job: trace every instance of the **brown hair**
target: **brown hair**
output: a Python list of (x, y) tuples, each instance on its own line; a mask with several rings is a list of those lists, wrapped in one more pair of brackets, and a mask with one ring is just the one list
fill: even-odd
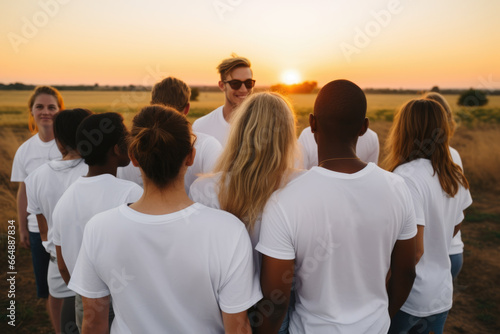
[(152, 95), (151, 104), (159, 104), (172, 107), (178, 111), (183, 112), (189, 102), (191, 91), (190, 87), (186, 83), (179, 79), (172, 77), (168, 77), (155, 84), (152, 90)]
[(59, 110), (64, 110), (64, 102), (62, 96), (59, 91), (55, 88), (48, 86), (37, 86), (34, 90), (28, 101), (29, 113), (29, 122), (28, 120), (29, 129), (32, 134), (36, 134), (38, 131), (38, 129), (33, 116), (32, 111), (33, 106), (36, 99), (39, 95), (44, 94), (51, 95), (56, 98), (58, 104)]
[(449, 147), (450, 130), (445, 110), (438, 102), (426, 99), (415, 99), (409, 101), (396, 113), (386, 145), (388, 154), (384, 162), (386, 167), (390, 171), (394, 171), (398, 166), (411, 161), (422, 158), (430, 160), (434, 171), (438, 176), (441, 187), (452, 198), (458, 191), (460, 184), (466, 189), (470, 188), (468, 182), (459, 166), (453, 162)]
[(456, 123), (453, 116), (451, 107), (450, 106), (444, 97), (440, 94), (436, 92), (427, 92), (423, 97), (423, 98), (433, 100), (437, 102), (443, 107), (446, 112), (447, 117), (451, 132), (450, 137), (452, 137), (455, 131), (456, 127)]
[(235, 54), (233, 54), (231, 58), (224, 59), (217, 67), (217, 69), (220, 75), (221, 81), (225, 81), (226, 78), (231, 72), (233, 70), (240, 67), (246, 67), (250, 68), (251, 64), (249, 60), (248, 59), (243, 57), (239, 57)]
[(184, 115), (178, 112), (173, 108), (160, 105), (151, 105), (144, 108), (134, 117), (129, 148), (129, 154), (137, 160), (146, 177), (152, 181), (158, 188), (163, 188), (171, 183), (178, 175), (183, 162), (188, 155), (192, 150), (192, 136), (190, 123)]

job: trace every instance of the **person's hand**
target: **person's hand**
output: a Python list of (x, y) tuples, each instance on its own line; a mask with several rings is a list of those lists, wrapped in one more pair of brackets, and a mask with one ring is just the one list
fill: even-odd
[(23, 231), (21, 228), (20, 235), (20, 240), (19, 242), (21, 247), (28, 249), (30, 249), (29, 231)]

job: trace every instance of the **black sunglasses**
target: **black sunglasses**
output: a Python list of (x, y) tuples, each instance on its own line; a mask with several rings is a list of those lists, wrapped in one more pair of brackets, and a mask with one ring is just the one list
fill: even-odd
[(228, 83), (233, 90), (239, 90), (243, 83), (247, 89), (249, 89), (253, 88), (255, 84), (255, 80), (251, 79), (248, 79), (244, 81), (243, 81), (235, 79), (233, 80), (227, 81), (223, 81), (224, 83)]

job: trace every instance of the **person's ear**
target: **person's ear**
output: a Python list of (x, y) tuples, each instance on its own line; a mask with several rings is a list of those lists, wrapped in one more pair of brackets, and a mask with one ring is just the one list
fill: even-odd
[(368, 129), (369, 125), (369, 119), (365, 117), (363, 124), (363, 126), (362, 126), (358, 135), (359, 136), (361, 136), (365, 134)]
[(132, 163), (134, 167), (139, 167), (139, 164), (136, 158), (129, 152), (128, 154), (129, 158)]
[(121, 155), (121, 151), (118, 145), (119, 144), (115, 144), (113, 147), (113, 154), (117, 156), (120, 156)]
[(191, 166), (193, 165), (196, 153), (196, 149), (193, 147), (191, 152), (190, 152), (186, 158), (186, 166)]
[(223, 81), (219, 81), (218, 84), (219, 89), (222, 91), (224, 91), (224, 85), (225, 85)]
[(189, 101), (184, 109), (183, 113), (186, 117), (187, 116), (190, 109), (190, 104)]
[(311, 128), (311, 132), (314, 133), (316, 132), (316, 120), (315, 116), (311, 113), (309, 116), (309, 124)]

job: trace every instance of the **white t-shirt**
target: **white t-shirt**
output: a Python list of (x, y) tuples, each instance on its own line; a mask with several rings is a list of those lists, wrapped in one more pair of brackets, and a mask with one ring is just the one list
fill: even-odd
[[(44, 142), (40, 139), (39, 134), (35, 134), (18, 148), (13, 161), (11, 177), (11, 182), (24, 182), (25, 178), (33, 171), (45, 163), (51, 160), (62, 158), (62, 156), (56, 144), (55, 139), (48, 142)], [(38, 233), (39, 230), (36, 217), (32, 215), (28, 215), (28, 231)]]
[[(449, 254), (452, 255), (459, 254), (463, 253), (464, 245), (464, 244), (461, 238), (461, 231), (458, 231), (458, 232), (452, 240), (450, 246)], [(463, 169), (462, 161), (460, 156), (458, 152), (454, 148), (450, 147), (450, 151), (453, 161), (457, 164)]]
[(60, 198), (69, 186), (78, 178), (88, 173), (88, 166), (84, 163), (83, 159), (77, 159), (73, 160), (53, 160), (41, 166), (27, 176), (25, 180), (28, 203), (27, 211), (36, 217), (37, 214), (43, 214), (46, 220), (48, 229), (47, 234), (47, 239), (48, 243), (46, 249), (49, 252), (54, 256), (56, 255), (55, 247), (52, 241), (53, 227), (52, 215), (55, 207)]
[(470, 192), (464, 188), (460, 186), (458, 193), (453, 198), (448, 196), (442, 189), (437, 174), (434, 173), (430, 160), (426, 159), (417, 159), (399, 166), (393, 172), (402, 176), (409, 188), (412, 196), (418, 225), (424, 225), (424, 253), (416, 267), (417, 275), (411, 292), (407, 300), (400, 310), (418, 317), (424, 317), (444, 312), (450, 309), (452, 305), (453, 288), (449, 255), (449, 250), (455, 225), (461, 223), (464, 217), (463, 211), (472, 203)]
[(115, 317), (110, 333), (225, 333), (220, 310), (231, 314), (245, 311), (262, 298), (259, 282), (254, 276), (251, 246), (247, 231), (242, 223), (234, 215), (196, 203), (175, 213), (160, 215), (149, 215), (138, 212), (125, 205), (96, 215), (86, 226), (81, 251), (69, 287), (87, 298), (99, 298), (111, 294)]
[(214, 137), (214, 138), (218, 140), (222, 147), (225, 147), (229, 133), (230, 128), (230, 124), (224, 119), (223, 112), (223, 107), (222, 105), (208, 114), (195, 120), (192, 127), (194, 131), (204, 133)]
[(386, 279), (390, 266), (392, 250), (397, 240), (409, 239), (415, 236), (417, 231), (414, 211), (409, 190), (401, 178), (378, 167), (370, 162), (364, 169), (353, 174), (338, 173), (319, 167), (314, 167), (306, 173), (292, 181), (282, 190), (274, 194), (268, 202), (263, 214), (259, 242), (256, 249), (263, 254), (277, 259), (288, 260), (295, 259), (296, 299), (295, 309), (291, 314), (289, 330), (291, 334), (300, 333), (386, 333), (390, 325)]
[[(378, 163), (379, 149), (379, 143), (377, 134), (369, 128), (364, 135), (358, 138), (356, 149), (356, 154), (363, 162), (372, 162), (376, 164)], [(303, 159), (303, 165), (305, 169), (309, 169), (314, 166), (318, 166), (318, 158), (317, 145), (310, 127), (306, 127), (302, 132), (298, 139), (302, 153)]]
[[(194, 132), (197, 138), (194, 145), (196, 153), (193, 165), (189, 166), (185, 175), (185, 189), (187, 194), (189, 194), (189, 190), (192, 183), (197, 179), (199, 175), (210, 173), (213, 169), (218, 158), (222, 150), (220, 143), (212, 136), (198, 132)], [(128, 166), (122, 168), (118, 168), (117, 177), (123, 179), (131, 181), (143, 186), (143, 181), (139, 167), (135, 167), (131, 162)]]
[(54, 229), (52, 237), (55, 245), (60, 246), (63, 258), (70, 274), (72, 274), (81, 245), (85, 225), (96, 214), (116, 207), (122, 204), (136, 202), (142, 195), (143, 189), (135, 183), (117, 178), (110, 174), (103, 174), (98, 176), (88, 177), (80, 177), (72, 184), (62, 196), (57, 204), (52, 217), (53, 221)]

